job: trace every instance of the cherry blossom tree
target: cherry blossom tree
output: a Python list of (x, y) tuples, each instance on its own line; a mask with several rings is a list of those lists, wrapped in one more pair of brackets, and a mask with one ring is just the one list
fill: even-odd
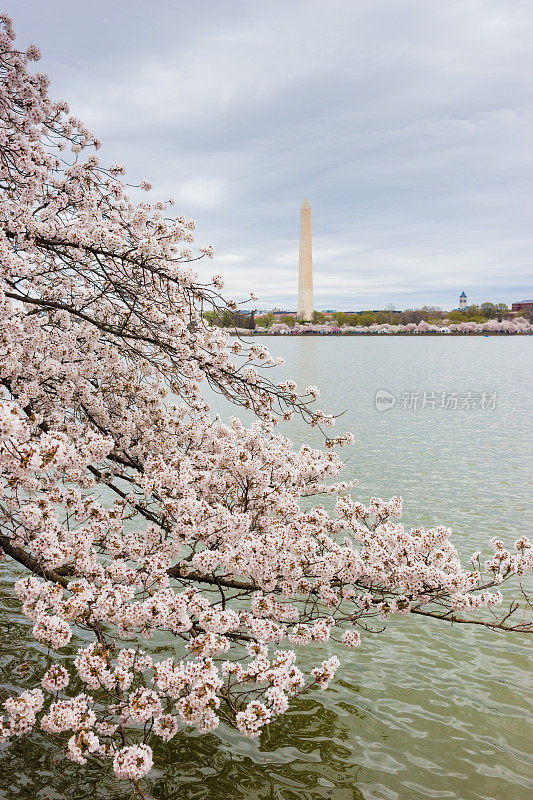
[[(97, 140), (62, 102), (49, 99), (47, 77), (27, 68), (40, 57), (36, 46), (17, 51), (10, 19), (3, 15), (0, 26), (0, 352), (0, 543), (4, 557), (17, 565), (14, 589), (36, 640), (47, 652), (38, 686), (5, 698), (0, 730), (3, 741), (29, 734), (37, 727), (54, 736), (67, 757), (81, 764), (98, 759), (144, 794), (139, 781), (151, 771), (153, 739), (167, 741), (187, 725), (206, 733), (225, 723), (252, 737), (287, 710), (291, 699), (313, 686), (325, 690), (340, 665), (337, 656), (322, 659), (320, 644), (330, 639), (355, 649), (363, 636), (379, 632), (392, 614), (423, 616), (519, 633), (533, 630), (514, 603), (502, 609), (501, 584), (533, 567), (532, 549), (524, 536), (510, 548), (493, 538), (487, 558), (476, 552), (464, 568), (446, 527), (406, 529), (400, 522), (402, 499), (357, 501), (349, 493), (355, 484), (338, 479), (344, 465), (335, 448), (354, 441), (349, 434), (330, 436), (334, 418), (316, 408), (317, 388), (311, 385), (300, 393), (292, 380), (274, 383), (267, 370), (278, 363), (261, 343), (236, 341), (204, 319), (202, 310), (235, 308), (221, 297), (221, 277), (200, 283), (193, 262), (212, 256), (211, 248), (191, 252), (193, 222), (172, 214), (172, 202), (135, 203), (127, 197), (123, 166), (99, 164)], [(278, 421), (298, 414), (324, 432), (325, 449), (296, 448), (275, 429)], [(205, 382), (235, 404), (254, 411), (255, 421), (247, 428), (235, 417), (226, 423), (211, 415), (200, 388)], [(159, 633), (173, 641), (172, 655), (162, 659), (150, 642)], [(335, 516), (328, 514), (316, 495), (337, 495)], [(300, 653), (309, 646), (315, 665), (305, 670)]]

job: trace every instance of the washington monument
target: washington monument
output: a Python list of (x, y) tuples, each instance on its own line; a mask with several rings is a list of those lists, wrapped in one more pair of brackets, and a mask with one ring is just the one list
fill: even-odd
[(301, 207), (300, 214), (299, 270), (298, 289), (298, 304), (297, 315), (299, 320), (311, 321), (313, 314), (313, 287), (312, 264), (311, 223), (311, 209), (306, 197)]

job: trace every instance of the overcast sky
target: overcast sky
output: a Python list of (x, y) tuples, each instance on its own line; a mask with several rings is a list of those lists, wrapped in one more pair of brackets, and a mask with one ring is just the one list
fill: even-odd
[(357, 309), (432, 304), (453, 308), (464, 288), (470, 302), (523, 300), (532, 297), (532, 149), (533, 3), (529, 0), (187, 0), (46, 0), (3, 0), (2, 6), (14, 19), (19, 47), (35, 41), (44, 53), (38, 68), (51, 76), (53, 97), (65, 100), (103, 142), (101, 161), (126, 163), (130, 180), (151, 179), (153, 200), (175, 196), (178, 212), (197, 220), (197, 245), (215, 245), (215, 261), (199, 267), (206, 279), (216, 270), (225, 276), (227, 295), (240, 299), (255, 291), (259, 308), (296, 308), (299, 208), (306, 195), (312, 208), (315, 308)]

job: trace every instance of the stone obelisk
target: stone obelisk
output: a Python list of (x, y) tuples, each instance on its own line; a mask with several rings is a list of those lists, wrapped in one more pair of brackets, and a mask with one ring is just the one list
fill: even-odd
[(300, 209), (300, 227), (299, 260), (298, 299), (298, 309), (297, 314), (299, 320), (311, 321), (313, 314), (313, 287), (312, 264), (311, 223), (311, 209), (306, 197)]

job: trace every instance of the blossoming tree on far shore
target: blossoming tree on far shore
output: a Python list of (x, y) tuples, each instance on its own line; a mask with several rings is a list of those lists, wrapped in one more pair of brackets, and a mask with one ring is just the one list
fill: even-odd
[[(172, 202), (134, 203), (126, 195), (122, 165), (102, 166), (96, 154), (100, 144), (67, 107), (48, 98), (48, 78), (27, 68), (40, 57), (36, 47), (18, 52), (10, 20), (3, 15), (0, 26), (0, 382), (0, 548), (14, 564), (14, 588), (37, 641), (48, 651), (38, 685), (19, 694), (5, 693), (0, 728), (3, 741), (31, 733), (36, 727), (56, 736), (59, 748), (76, 763), (98, 759), (143, 794), (139, 781), (151, 770), (153, 739), (167, 741), (188, 725), (206, 733), (225, 723), (251, 738), (288, 709), (291, 699), (312, 686), (325, 690), (341, 664), (336, 656), (324, 659), (320, 644), (332, 639), (352, 649), (397, 614), (476, 624), (504, 631), (526, 632), (533, 629), (514, 604), (502, 606), (501, 584), (533, 567), (532, 549), (525, 536), (509, 547), (494, 538), (488, 557), (476, 552), (464, 567), (445, 527), (406, 529), (400, 523), (402, 500), (373, 498), (367, 506), (349, 496), (354, 484), (339, 480), (343, 464), (335, 448), (354, 441), (349, 434), (327, 437), (334, 420), (316, 407), (317, 387), (298, 391), (294, 381), (270, 382), (267, 368), (278, 363), (258, 341), (232, 343), (228, 334), (204, 321), (202, 309), (225, 308), (219, 276), (200, 284), (192, 263), (212, 251), (191, 252), (193, 222), (172, 214)], [(325, 449), (298, 448), (276, 431), (276, 422), (297, 414), (324, 431)], [(256, 421), (247, 428), (236, 417), (227, 422), (212, 417), (200, 391), (203, 380), (235, 404), (254, 411)], [(162, 659), (150, 645), (154, 633), (174, 640), (173, 654)], [(335, 516), (330, 516), (313, 495), (338, 494)], [(299, 653), (309, 646), (315, 662), (304, 670)]]

